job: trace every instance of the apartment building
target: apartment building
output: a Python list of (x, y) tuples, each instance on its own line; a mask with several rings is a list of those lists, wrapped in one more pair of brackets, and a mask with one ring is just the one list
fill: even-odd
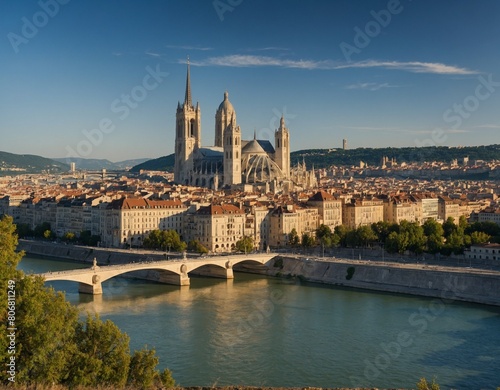
[(375, 198), (369, 199), (360, 199), (352, 198), (350, 203), (345, 203), (343, 209), (343, 224), (351, 228), (356, 228), (365, 225), (370, 225), (373, 223), (384, 220), (384, 208), (383, 201)]
[(343, 202), (339, 199), (334, 198), (331, 194), (323, 190), (320, 190), (307, 200), (307, 204), (311, 207), (316, 208), (319, 216), (319, 225), (323, 224), (330, 227), (332, 230), (337, 226), (342, 224), (342, 204)]

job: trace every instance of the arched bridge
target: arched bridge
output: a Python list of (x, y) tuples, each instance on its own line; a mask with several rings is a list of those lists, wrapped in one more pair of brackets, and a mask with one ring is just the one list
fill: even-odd
[(98, 294), (102, 294), (102, 282), (117, 276), (134, 271), (153, 271), (154, 278), (148, 277), (158, 282), (179, 285), (189, 285), (190, 281), (188, 273), (194, 271), (201, 275), (222, 278), (230, 279), (234, 278), (233, 273), (233, 265), (245, 262), (251, 262), (264, 265), (277, 254), (266, 253), (264, 254), (232, 255), (228, 256), (216, 256), (175, 260), (167, 260), (104, 266), (98, 266), (94, 259), (94, 264), (91, 268), (70, 270), (40, 274), (47, 281), (72, 281), (80, 283), (79, 291), (83, 293)]

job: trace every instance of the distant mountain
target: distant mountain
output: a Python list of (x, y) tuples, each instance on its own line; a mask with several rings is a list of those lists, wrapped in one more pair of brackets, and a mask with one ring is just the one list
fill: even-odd
[(41, 172), (55, 173), (64, 172), (69, 170), (69, 165), (64, 163), (36, 155), (14, 154), (0, 151), (0, 173), (3, 174), (11, 174), (9, 173), (17, 174), (25, 172), (26, 173), (43, 173)]
[(91, 159), (75, 157), (71, 157), (67, 158), (57, 158), (53, 160), (65, 163), (69, 165), (70, 162), (75, 162), (76, 168), (78, 170), (100, 170), (104, 169), (111, 170), (125, 170), (129, 169), (135, 165), (151, 160), (147, 158), (128, 160), (122, 161), (114, 163), (106, 159)]
[(135, 166), (130, 169), (131, 172), (139, 172), (140, 170), (161, 171), (168, 171), (172, 172), (174, 168), (175, 160), (175, 154), (170, 154), (170, 155), (147, 161), (143, 163), (139, 164)]
[[(291, 165), (294, 166), (299, 162), (305, 161), (308, 168), (312, 168), (313, 164), (315, 168), (325, 168), (333, 165), (340, 166), (348, 166), (359, 165), (360, 161), (372, 166), (379, 166), (383, 157), (395, 158), (398, 163), (405, 162), (422, 162), (427, 161), (450, 162), (455, 159), (460, 160), (465, 157), (469, 157), (470, 161), (479, 160), (489, 161), (494, 160), (500, 160), (500, 145), (490, 145), (486, 146), (456, 147), (439, 146), (439, 147), (370, 148), (361, 148), (344, 150), (342, 149), (311, 149), (295, 151), (291, 153)], [(135, 166), (129, 170), (135, 172), (142, 170), (173, 171), (174, 167), (174, 153), (170, 155), (147, 161), (141, 164)]]

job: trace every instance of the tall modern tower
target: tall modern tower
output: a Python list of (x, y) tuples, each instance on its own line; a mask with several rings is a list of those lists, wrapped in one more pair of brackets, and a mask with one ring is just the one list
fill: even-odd
[(343, 150), (347, 150), (347, 139), (343, 139), (343, 143), (342, 144)]
[(175, 161), (174, 174), (174, 181), (178, 183), (187, 184), (189, 180), (188, 174), (193, 170), (193, 151), (201, 146), (201, 112), (198, 102), (195, 109), (192, 103), (190, 79), (190, 66), (188, 57), (187, 69), (185, 99), (183, 104), (178, 103), (176, 115)]

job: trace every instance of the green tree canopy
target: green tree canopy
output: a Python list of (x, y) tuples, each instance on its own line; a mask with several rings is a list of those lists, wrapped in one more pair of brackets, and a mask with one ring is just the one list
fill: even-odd
[(299, 245), (300, 241), (297, 231), (295, 228), (293, 228), (288, 235), (287, 245), (294, 247)]
[(202, 254), (208, 253), (209, 251), (208, 249), (197, 240), (192, 240), (188, 243), (187, 248), (188, 250), (194, 252)]
[[(128, 377), (141, 377), (134, 371), (136, 366), (130, 366), (129, 338), (110, 321), (102, 322), (99, 317), (87, 316), (85, 321), (79, 320), (79, 311), (66, 300), (64, 294), (46, 286), (42, 277), (28, 275), (16, 269), (24, 253), (16, 253), (17, 239), (11, 217), (2, 217), (0, 221), (0, 299), (7, 303), (7, 292), (12, 285), (15, 290), (15, 325), (23, 324), (17, 327), (15, 356), (16, 362), (16, 385), (53, 385), (60, 384), (72, 387), (85, 386), (125, 386)], [(143, 359), (140, 371), (155, 372), (155, 378), (160, 378), (158, 384), (172, 386), (174, 382), (168, 370), (160, 374), (155, 370), (157, 359)], [(8, 337), (0, 337), (0, 364), (5, 367), (11, 356), (8, 351)], [(1, 305), (0, 310), (0, 332), (7, 334), (8, 305)], [(0, 373), (0, 383), (5, 384), (9, 383), (7, 370), (3, 369)]]
[(248, 253), (252, 251), (254, 247), (254, 243), (252, 237), (248, 236), (245, 236), (236, 242), (235, 246), (235, 250), (238, 251)]
[(143, 242), (143, 246), (146, 248), (166, 250), (180, 252), (186, 250), (187, 244), (181, 240), (179, 234), (174, 230), (161, 230), (155, 229), (150, 232)]

